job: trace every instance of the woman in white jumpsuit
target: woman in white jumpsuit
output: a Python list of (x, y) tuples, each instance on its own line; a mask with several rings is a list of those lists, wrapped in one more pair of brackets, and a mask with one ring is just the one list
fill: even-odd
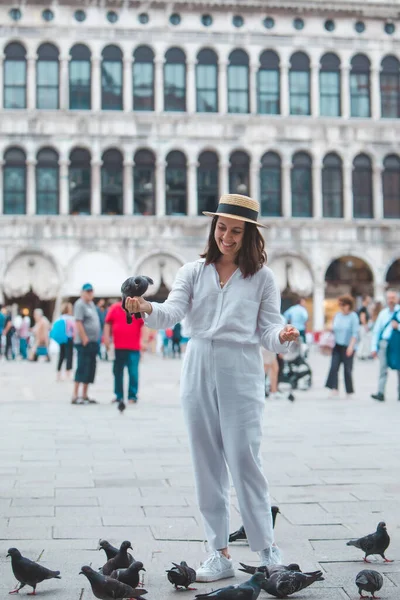
[(150, 303), (142, 298), (127, 299), (126, 306), (131, 313), (145, 312), (146, 324), (152, 328), (169, 328), (184, 318), (190, 339), (182, 366), (181, 387), (181, 400), (188, 431), (199, 505), (212, 554), (197, 571), (197, 581), (213, 581), (234, 575), (233, 564), (228, 551), (229, 525), (229, 468), (236, 491), (243, 523), (251, 550), (259, 552), (262, 565), (280, 562), (279, 550), (274, 544), (268, 485), (261, 466), (260, 447), (262, 436), (262, 419), (265, 401), (263, 364), (260, 345), (275, 353), (287, 352), (289, 342), (297, 339), (299, 332), (290, 325), (285, 326), (280, 313), (280, 295), (272, 272), (265, 264), (264, 241), (257, 228), (259, 205), (255, 200), (239, 195), (230, 194), (222, 196), (216, 213), (204, 213), (213, 217), (207, 248), (202, 259), (186, 264), (180, 269), (168, 298), (164, 304)]

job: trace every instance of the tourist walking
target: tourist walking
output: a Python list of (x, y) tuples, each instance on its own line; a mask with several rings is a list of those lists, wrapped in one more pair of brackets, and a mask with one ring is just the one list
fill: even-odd
[[(94, 291), (93, 286), (89, 283), (85, 283), (82, 288), (81, 293), (81, 298), (77, 300), (74, 306), (74, 315), (76, 324), (75, 337), (75, 342), (77, 353), (77, 366), (73, 391), (72, 404), (94, 404), (97, 402), (88, 396), (88, 386), (94, 382), (96, 370), (96, 359), (98, 351), (98, 342), (100, 335), (100, 321), (97, 309), (93, 301), (94, 295)], [(83, 394), (79, 397), (79, 391), (81, 385)]]
[(332, 327), (335, 340), (335, 345), (332, 351), (331, 364), (329, 374), (326, 383), (326, 387), (332, 390), (331, 396), (336, 396), (339, 394), (338, 383), (338, 374), (340, 366), (343, 362), (345, 388), (348, 398), (354, 391), (352, 373), (355, 348), (358, 336), (359, 324), (359, 318), (356, 312), (354, 312), (354, 299), (349, 295), (343, 295), (338, 298), (339, 311), (335, 314)]
[(290, 308), (285, 311), (283, 315), (285, 319), (286, 323), (291, 324), (299, 331), (300, 337), (305, 344), (306, 342), (306, 327), (309, 317), (307, 309), (305, 307), (305, 301), (302, 297), (296, 296), (294, 304)]
[(67, 380), (71, 379), (73, 364), (73, 356), (75, 327), (75, 319), (73, 315), (73, 305), (69, 302), (64, 302), (61, 308), (61, 315), (59, 319), (61, 333), (62, 337), (59, 344), (59, 356), (57, 366), (57, 381), (62, 381), (62, 376), (61, 372), (63, 364), (65, 360), (66, 366), (65, 371)]
[(362, 305), (358, 312), (359, 319), (360, 323), (359, 330), (359, 342), (357, 350), (357, 355), (360, 360), (365, 360), (369, 358), (371, 354), (371, 340), (370, 317), (370, 313), (371, 297), (365, 293), (362, 298)]
[(50, 322), (44, 314), (42, 308), (38, 308), (33, 311), (34, 324), (32, 331), (34, 338), (34, 344), (31, 351), (32, 353), (31, 360), (36, 362), (40, 356), (45, 358), (47, 362), (50, 362), (49, 348), (49, 344)]
[[(379, 374), (378, 389), (377, 393), (371, 394), (372, 398), (381, 402), (385, 400), (385, 390), (387, 379), (387, 372), (388, 368), (387, 357), (387, 349), (390, 338), (394, 329), (399, 330), (400, 316), (399, 293), (395, 290), (388, 290), (386, 293), (386, 302), (387, 306), (381, 310), (375, 323), (372, 334), (371, 354), (373, 358), (378, 357), (380, 366)], [(400, 400), (400, 370), (397, 370), (398, 384), (398, 400)]]
[(18, 338), (19, 353), (23, 361), (28, 359), (28, 349), (30, 334), (31, 325), (31, 321), (29, 315), (29, 310), (25, 307), (15, 318), (13, 322), (16, 332), (17, 340)]
[(234, 576), (233, 562), (228, 551), (230, 482), (228, 472), (229, 468), (237, 494), (241, 514), (251, 550), (258, 551), (263, 565), (281, 562), (280, 552), (274, 542), (268, 485), (261, 467), (262, 416), (265, 404), (264, 373), (260, 345), (275, 353), (287, 351), (290, 341), (298, 339), (299, 333), (292, 325), (285, 325), (280, 312), (280, 294), (272, 271), (267, 267), (264, 240), (258, 229), (259, 203), (251, 198), (234, 194), (228, 194), (221, 197), (217, 212), (204, 214), (213, 217), (206, 249), (201, 259), (184, 265), (179, 271), (167, 300), (162, 304), (147, 301), (142, 298), (127, 298), (127, 310), (149, 315), (146, 320), (150, 327), (167, 329), (186, 317), (186, 325), (190, 338), (184, 358), (181, 377), (181, 401), (188, 432), (199, 506), (202, 515), (211, 554), (197, 571), (197, 581), (213, 581)]

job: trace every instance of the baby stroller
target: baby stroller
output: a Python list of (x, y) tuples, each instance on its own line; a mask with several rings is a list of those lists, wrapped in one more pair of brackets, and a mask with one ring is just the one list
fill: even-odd
[(298, 343), (293, 345), (291, 351), (282, 355), (282, 358), (278, 358), (279, 368), (278, 384), (284, 384), (289, 385), (291, 390), (299, 389), (300, 390), (308, 390), (312, 384), (312, 372), (310, 366), (306, 360), (307, 350), (307, 344)]

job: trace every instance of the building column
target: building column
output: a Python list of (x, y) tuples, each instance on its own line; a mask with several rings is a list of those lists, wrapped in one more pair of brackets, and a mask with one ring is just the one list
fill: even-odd
[(165, 173), (166, 163), (163, 159), (156, 162), (156, 216), (165, 216), (166, 212), (166, 200), (165, 177)]
[(253, 158), (250, 168), (250, 196), (260, 202), (260, 162), (258, 159), (256, 164), (252, 164), (255, 162)]
[(155, 103), (155, 112), (159, 113), (163, 112), (164, 108), (164, 58), (160, 59), (155, 59), (155, 79), (154, 83)]
[(228, 92), (227, 83), (227, 73), (228, 63), (225, 61), (223, 61), (218, 63), (218, 112), (222, 114), (227, 114), (227, 96)]
[(60, 77), (59, 100), (59, 105), (61, 110), (69, 110), (69, 57), (60, 57)]
[(92, 57), (91, 62), (92, 73), (91, 78), (91, 110), (97, 112), (101, 111), (101, 59), (97, 57)]
[(314, 159), (312, 170), (312, 181), (313, 203), (313, 217), (316, 219), (321, 219), (323, 214), (322, 189), (322, 166), (318, 160), (318, 164), (316, 164)]
[(289, 91), (289, 64), (287, 63), (281, 62), (280, 69), (280, 110), (282, 116), (288, 116), (290, 112)]
[(187, 70), (186, 83), (186, 111), (192, 114), (196, 112), (196, 90), (195, 71), (195, 67), (196, 63), (192, 60), (188, 60), (186, 66)]
[(101, 215), (101, 168), (102, 160), (92, 160), (91, 163), (91, 215)]
[(2, 53), (0, 56), (0, 109), (3, 109), (4, 105), (4, 81), (3, 77), (4, 71), (4, 56)]
[(371, 71), (371, 115), (374, 120), (377, 120), (381, 118), (381, 108), (380, 85), (380, 66), (372, 66)]
[(124, 112), (132, 112), (133, 106), (133, 100), (132, 71), (132, 57), (125, 57), (123, 63), (123, 108)]
[(353, 220), (353, 204), (352, 181), (353, 165), (351, 161), (345, 160), (343, 163), (343, 213), (344, 219), (349, 220)]
[(131, 157), (133, 153), (130, 153), (130, 158), (124, 160), (123, 167), (123, 215), (132, 215), (133, 213), (133, 161)]
[(28, 57), (27, 60), (27, 108), (30, 110), (34, 110), (36, 107), (36, 57)]
[(350, 80), (349, 76), (350, 70), (349, 66), (342, 63), (340, 73), (341, 95), (341, 116), (344, 118), (350, 118)]
[(229, 168), (230, 166), (229, 161), (220, 160), (222, 161), (219, 164), (219, 196), (229, 193)]
[(382, 167), (379, 165), (373, 165), (373, 179), (372, 183), (373, 199), (373, 218), (378, 219), (383, 219), (383, 190), (382, 171)]
[(258, 107), (257, 106), (257, 76), (259, 65), (258, 63), (251, 63), (249, 71), (249, 81), (250, 113), (253, 114), (257, 114)]
[(1, 216), (4, 212), (4, 208), (3, 189), (3, 169), (4, 161), (2, 160), (0, 160), (0, 214)]
[(320, 109), (319, 83), (319, 76), (320, 66), (319, 62), (317, 63), (312, 63), (311, 68), (311, 115), (314, 117), (319, 117)]
[(69, 161), (64, 159), (59, 161), (60, 194), (60, 202), (59, 209), (60, 215), (68, 215), (70, 211), (69, 210)]
[(36, 175), (35, 170), (36, 164), (36, 160), (29, 159), (26, 161), (27, 169), (27, 177), (26, 181), (27, 185), (27, 215), (36, 215)]
[(188, 166), (188, 193), (187, 212), (188, 216), (198, 216), (198, 202), (197, 179), (197, 171), (198, 165), (197, 161), (195, 162), (190, 162)]
[(291, 170), (292, 164), (288, 161), (283, 161), (282, 166), (281, 186), (282, 190), (281, 194), (282, 196), (282, 216), (286, 218), (291, 218), (292, 214), (291, 188)]
[(325, 294), (325, 283), (321, 275), (321, 281), (319, 277), (317, 281), (314, 282), (313, 291), (313, 332), (320, 332), (324, 330), (325, 320), (324, 304)]

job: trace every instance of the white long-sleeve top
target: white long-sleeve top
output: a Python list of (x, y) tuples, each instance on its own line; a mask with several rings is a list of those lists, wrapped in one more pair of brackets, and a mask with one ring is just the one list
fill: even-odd
[(164, 303), (152, 303), (152, 313), (146, 316), (146, 325), (155, 329), (171, 328), (185, 317), (185, 324), (189, 337), (244, 344), (260, 344), (269, 350), (276, 353), (286, 352), (290, 346), (286, 341), (283, 345), (279, 340), (279, 334), (284, 325), (284, 320), (280, 313), (280, 294), (273, 273), (268, 267), (264, 266), (253, 276), (244, 279), (238, 268), (222, 289), (215, 265), (206, 265), (203, 258), (194, 262), (188, 263), (179, 269), (170, 294)]

